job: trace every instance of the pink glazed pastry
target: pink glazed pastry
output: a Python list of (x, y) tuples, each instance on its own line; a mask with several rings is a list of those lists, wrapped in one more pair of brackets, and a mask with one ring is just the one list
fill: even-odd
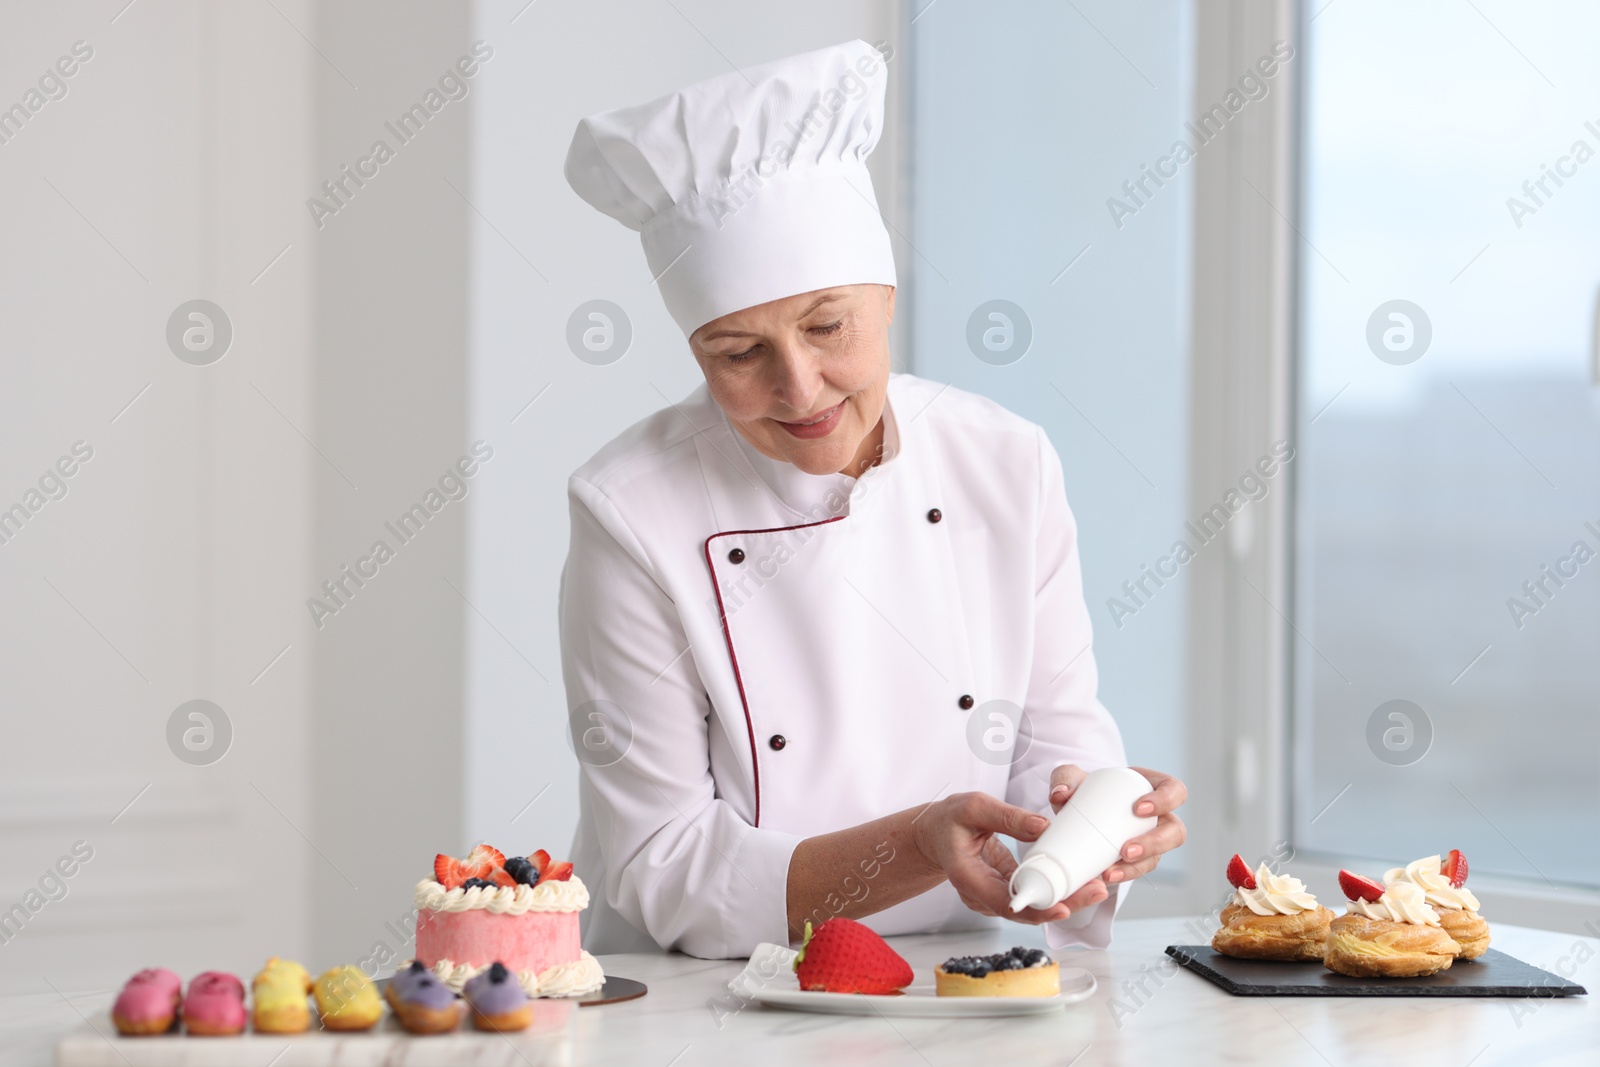
[(246, 1026), (243, 983), (236, 976), (220, 972), (204, 972), (191, 980), (182, 1007), (185, 1026), (190, 1035), (228, 1036), (240, 1034)]
[(119, 1033), (129, 1036), (143, 1036), (164, 1033), (171, 1030), (175, 1021), (181, 996), (181, 979), (173, 972), (159, 967), (139, 971), (129, 979), (117, 997), (112, 1010), (113, 1021)]

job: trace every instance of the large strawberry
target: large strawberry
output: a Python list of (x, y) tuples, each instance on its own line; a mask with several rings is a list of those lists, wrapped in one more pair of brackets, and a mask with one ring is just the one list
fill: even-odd
[(879, 935), (864, 925), (844, 917), (833, 917), (813, 930), (811, 922), (806, 921), (805, 938), (794, 964), (801, 990), (882, 995), (897, 994), (914, 980), (912, 969)]

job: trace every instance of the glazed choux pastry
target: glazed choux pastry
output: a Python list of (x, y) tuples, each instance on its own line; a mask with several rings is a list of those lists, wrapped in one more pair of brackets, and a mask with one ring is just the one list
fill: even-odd
[(401, 1026), (409, 1032), (419, 1034), (432, 1034), (452, 1031), (459, 1025), (463, 1012), (463, 1004), (453, 991), (420, 961), (413, 960), (408, 966), (401, 969), (387, 983), (385, 995)]
[(247, 1017), (244, 1005), (244, 991), (242, 982), (235, 975), (208, 971), (196, 976), (189, 984), (182, 1008), (185, 1028), (190, 1035), (217, 1036), (229, 1036), (242, 1033), (246, 1025)]
[(298, 963), (273, 957), (267, 960), (262, 970), (253, 977), (251, 993), (254, 1030), (265, 1033), (298, 1033), (309, 1029), (311, 1017), (307, 997), (313, 983), (306, 969)]
[(474, 1024), (478, 1030), (505, 1032), (525, 1029), (532, 1023), (533, 1007), (517, 979), (501, 962), (496, 961), (489, 968), (465, 982), (463, 993), (471, 1009)]
[(165, 1033), (172, 1029), (177, 1017), (182, 991), (182, 980), (172, 971), (160, 968), (149, 968), (138, 972), (130, 978), (119, 993), (112, 1010), (113, 1021), (119, 1033), (128, 1036), (144, 1036)]
[(344, 965), (328, 970), (314, 982), (313, 990), (323, 1025), (329, 1030), (342, 1031), (356, 1031), (369, 1029), (377, 1023), (383, 1013), (383, 1002), (371, 980), (356, 966)]

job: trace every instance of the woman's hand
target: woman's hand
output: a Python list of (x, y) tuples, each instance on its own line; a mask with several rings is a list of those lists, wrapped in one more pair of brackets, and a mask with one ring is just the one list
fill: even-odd
[[(1185, 785), (1173, 776), (1140, 767), (1133, 767), (1155, 787), (1134, 802), (1134, 814), (1141, 816), (1155, 815), (1158, 823), (1151, 830), (1126, 842), (1121, 849), (1121, 859), (1065, 901), (1068, 906), (1080, 908), (1109, 897), (1111, 885), (1140, 877), (1157, 867), (1161, 854), (1179, 847), (1186, 839), (1186, 827), (1173, 811), (1185, 801), (1187, 794)], [(1053, 809), (1058, 812), (1087, 775), (1077, 765), (1066, 765), (1055, 769), (1052, 775), (1050, 799)]]
[[(996, 835), (1001, 834), (1026, 842), (1034, 841), (1050, 824), (1045, 817), (978, 791), (952, 795), (928, 806), (914, 819), (912, 841), (919, 854), (930, 867), (944, 873), (966, 907), (981, 914), (1003, 916), (1020, 922), (1041, 923), (1067, 918), (1071, 913), (1071, 900), (1044, 909), (1028, 908), (1014, 914), (1010, 909), (1009, 879), (1018, 862)], [(1100, 899), (1106, 894), (1102, 884)]]

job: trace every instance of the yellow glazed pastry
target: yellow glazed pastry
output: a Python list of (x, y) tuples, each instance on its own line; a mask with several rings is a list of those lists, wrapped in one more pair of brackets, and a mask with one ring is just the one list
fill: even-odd
[(1442, 928), (1438, 914), (1428, 903), (1421, 887), (1408, 882), (1396, 882), (1384, 887), (1346, 871), (1340, 871), (1340, 881), (1350, 899), (1347, 913), (1332, 921), (1323, 962), (1328, 969), (1351, 977), (1413, 977), (1430, 975), (1449, 968), (1461, 949)]
[(1222, 926), (1213, 937), (1212, 947), (1221, 954), (1238, 958), (1292, 961), (1321, 960), (1334, 912), (1318, 903), (1297, 877), (1274, 874), (1263, 861), (1253, 873), (1245, 867), (1243, 859), (1236, 854), (1228, 869), (1228, 878), (1236, 885), (1233, 897), (1221, 914)]
[(1435, 855), (1414, 861), (1402, 868), (1392, 868), (1384, 874), (1385, 885), (1399, 881), (1410, 882), (1424, 889), (1427, 902), (1438, 914), (1442, 929), (1460, 946), (1462, 959), (1475, 959), (1486, 951), (1490, 943), (1489, 924), (1478, 914), (1479, 902), (1473, 893), (1465, 887), (1467, 864), (1459, 850), (1452, 850), (1442, 865), (1441, 856)]
[(323, 1024), (327, 1029), (339, 1031), (366, 1030), (376, 1024), (383, 1012), (383, 1004), (376, 987), (358, 967), (348, 965), (331, 968), (317, 979), (313, 989)]
[(255, 1031), (269, 1033), (297, 1033), (307, 1030), (311, 1022), (307, 996), (313, 982), (304, 967), (298, 963), (273, 957), (269, 959), (252, 981), (253, 1024)]

